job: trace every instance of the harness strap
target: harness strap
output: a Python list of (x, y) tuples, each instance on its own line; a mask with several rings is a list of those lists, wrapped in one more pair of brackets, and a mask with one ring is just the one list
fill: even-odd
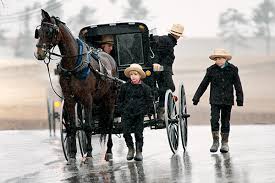
[[(90, 51), (87, 51), (86, 53), (83, 53), (83, 42), (79, 39), (77, 39), (78, 46), (79, 46), (77, 58), (77, 63), (76, 61), (77, 66), (74, 68), (70, 70), (68, 69), (64, 69), (66, 68), (62, 67), (61, 62), (57, 67), (59, 68), (57, 69), (61, 71), (61, 72), (71, 74), (69, 73), (75, 74), (79, 72), (88, 67), (89, 61), (88, 59), (90, 54)], [(82, 56), (85, 54), (86, 54), (86, 58), (87, 58), (85, 62), (83, 61)]]

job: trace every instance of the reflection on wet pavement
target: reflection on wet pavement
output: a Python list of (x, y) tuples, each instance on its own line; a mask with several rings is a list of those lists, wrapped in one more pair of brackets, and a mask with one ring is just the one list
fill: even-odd
[(78, 155), (76, 164), (68, 166), (64, 160), (58, 136), (55, 138), (50, 138), (47, 131), (6, 131), (0, 132), (0, 159), (2, 167), (0, 173), (0, 182), (65, 182), (69, 183), (88, 182), (115, 182), (119, 183), (124, 182), (215, 182), (230, 182), (234, 183), (245, 182), (275, 182), (275, 160), (274, 156), (275, 152), (275, 142), (271, 140), (274, 136), (275, 126), (233, 126), (229, 144), (230, 144), (230, 153), (210, 153), (209, 148), (211, 144), (211, 136), (209, 126), (191, 126), (189, 129), (189, 138), (188, 151), (184, 153), (182, 149), (175, 155), (171, 153), (167, 139), (165, 130), (145, 130), (144, 161), (140, 162), (126, 160), (127, 149), (123, 138), (113, 137), (113, 141), (114, 145), (113, 150), (114, 157), (113, 161), (107, 162), (104, 160), (105, 146), (99, 143), (99, 139), (97, 136), (93, 137), (93, 158), (86, 163), (82, 162)]

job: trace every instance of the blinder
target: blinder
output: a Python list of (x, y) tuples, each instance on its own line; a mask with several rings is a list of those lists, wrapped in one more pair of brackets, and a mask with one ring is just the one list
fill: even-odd
[[(59, 32), (59, 29), (57, 25), (50, 23), (46, 22), (42, 22), (42, 25), (37, 27), (35, 31), (35, 39), (37, 39), (41, 37), (40, 33), (44, 34), (43, 35), (43, 36), (47, 36), (47, 38), (52, 39), (56, 39), (57, 36)], [(42, 31), (43, 29), (47, 29), (46, 31)], [(44, 25), (46, 26), (43, 26)], [(39, 27), (41, 28), (38, 28)]]
[(39, 31), (36, 27), (35, 34), (34, 38), (37, 39), (39, 38)]

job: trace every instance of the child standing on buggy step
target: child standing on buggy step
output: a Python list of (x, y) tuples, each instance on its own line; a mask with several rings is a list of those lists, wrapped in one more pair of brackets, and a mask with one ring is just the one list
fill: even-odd
[(209, 83), (211, 83), (210, 94), (211, 116), (210, 120), (213, 140), (213, 143), (210, 149), (210, 152), (216, 152), (219, 147), (219, 119), (221, 118), (221, 144), (220, 152), (225, 153), (229, 151), (228, 141), (230, 129), (230, 120), (232, 105), (234, 105), (233, 85), (236, 91), (236, 96), (237, 106), (243, 106), (243, 92), (241, 83), (238, 72), (238, 68), (232, 64), (228, 62), (232, 57), (226, 50), (222, 49), (215, 49), (213, 54), (208, 57), (216, 63), (208, 68), (205, 76), (198, 88), (192, 100), (194, 105), (198, 104), (200, 98), (208, 87)]
[[(131, 79), (126, 83), (121, 86), (120, 93), (118, 99), (118, 109), (120, 109), (121, 114), (121, 118), (123, 130), (123, 136), (125, 139), (126, 144), (128, 148), (127, 160), (132, 160), (133, 158), (137, 161), (142, 161), (143, 159), (142, 153), (143, 141), (144, 116), (149, 110), (149, 108), (152, 104), (153, 98), (151, 92), (151, 88), (142, 81), (146, 76), (146, 75), (142, 68), (139, 64), (131, 64), (130, 67), (126, 68), (124, 72), (126, 77)], [(136, 153), (134, 158), (135, 150), (133, 140), (130, 132), (134, 132), (135, 137)]]

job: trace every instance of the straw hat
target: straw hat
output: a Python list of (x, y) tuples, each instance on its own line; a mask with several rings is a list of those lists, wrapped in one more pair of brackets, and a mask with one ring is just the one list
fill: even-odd
[(180, 24), (173, 24), (172, 28), (169, 30), (169, 34), (170, 33), (174, 35), (182, 37), (183, 35), (184, 27)]
[(126, 68), (124, 71), (125, 76), (129, 78), (130, 76), (130, 71), (136, 71), (140, 74), (142, 79), (143, 79), (147, 76), (146, 75), (142, 68), (139, 64), (134, 64), (136, 63), (132, 64), (131, 63), (130, 67)]
[(103, 39), (99, 42), (102, 44), (114, 44), (113, 36), (111, 35), (103, 35), (102, 38)]
[(213, 60), (217, 57), (223, 57), (227, 59), (227, 60), (231, 60), (232, 56), (224, 49), (218, 48), (216, 49), (215, 49), (213, 54), (208, 57), (212, 60)]

